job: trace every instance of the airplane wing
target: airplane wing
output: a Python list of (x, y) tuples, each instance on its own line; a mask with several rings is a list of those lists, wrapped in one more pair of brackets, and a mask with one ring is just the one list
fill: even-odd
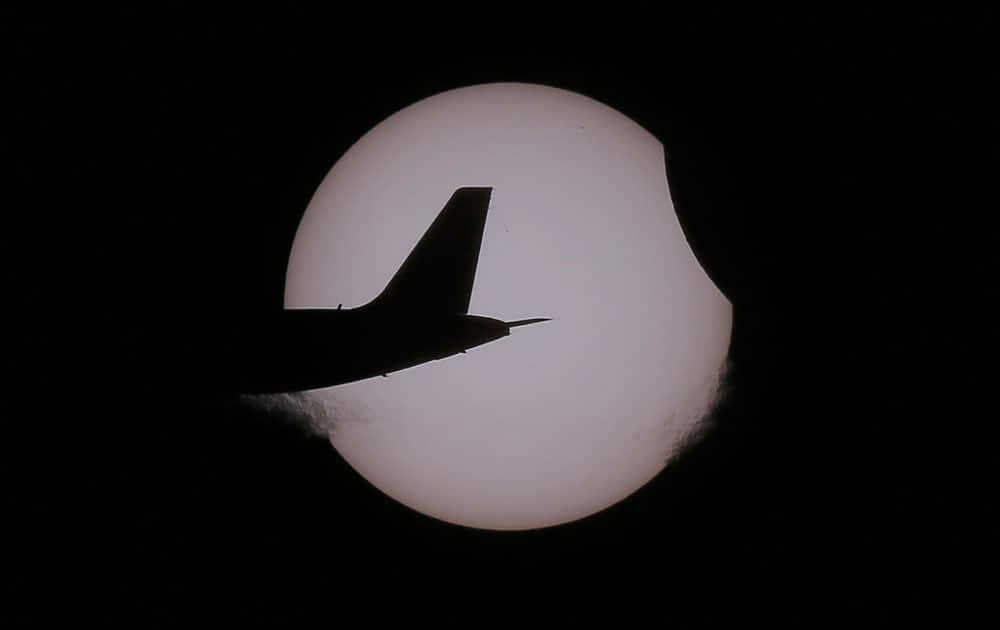
[(468, 312), (492, 187), (464, 187), (457, 189), (382, 292), (371, 304), (401, 312), (442, 313), (464, 314)]

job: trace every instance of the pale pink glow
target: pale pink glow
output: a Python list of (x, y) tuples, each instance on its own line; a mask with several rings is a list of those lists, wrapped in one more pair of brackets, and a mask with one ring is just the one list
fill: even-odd
[(464, 186), (491, 186), (493, 193), (469, 312), (509, 320), (540, 316), (554, 321), (515, 329), (512, 335), (455, 357), (317, 393), (332, 408), (354, 410), (330, 429), (331, 442), (352, 466), (382, 491), (416, 510), (453, 523), (492, 529), (525, 529), (553, 525), (587, 516), (627, 497), (662, 470), (679, 439), (694, 428), (712, 400), (730, 341), (732, 308), (698, 264), (683, 235), (667, 189), (662, 144), (621, 113), (581, 95), (547, 87), (522, 84), (488, 84), (439, 94), (396, 113), (369, 132), (334, 166), (313, 197), (296, 235), (286, 279), (285, 307), (354, 307), (377, 295), (455, 189)]

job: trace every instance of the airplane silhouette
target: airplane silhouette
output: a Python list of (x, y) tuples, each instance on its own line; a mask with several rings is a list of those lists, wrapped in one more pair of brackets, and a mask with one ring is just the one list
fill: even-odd
[(198, 360), (192, 364), (202, 383), (217, 391), (253, 394), (301, 391), (333, 386), (382, 375), (454, 355), (509, 335), (511, 328), (549, 320), (536, 318), (509, 322), (468, 313), (492, 188), (487, 187), (458, 188), (382, 292), (368, 303), (356, 308), (285, 309), (257, 325), (255, 330), (235, 329), (221, 332), (213, 341), (214, 349), (206, 353), (201, 347)]

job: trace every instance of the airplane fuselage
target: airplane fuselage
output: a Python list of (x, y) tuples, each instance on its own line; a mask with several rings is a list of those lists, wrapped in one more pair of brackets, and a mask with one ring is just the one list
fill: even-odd
[(243, 393), (265, 393), (323, 388), (386, 374), (457, 354), (510, 334), (510, 327), (502, 320), (466, 314), (416, 316), (396, 314), (365, 306), (354, 309), (287, 309), (275, 319), (247, 328), (222, 331), (207, 362), (199, 362), (198, 371), (213, 388)]
[(382, 291), (368, 303), (356, 308), (285, 309), (249, 320), (223, 321), (208, 332), (195, 325), (193, 334), (172, 336), (180, 342), (158, 350), (156, 365), (168, 374), (137, 374), (138, 381), (151, 383), (168, 382), (189, 384), (198, 390), (227, 394), (281, 393), (323, 388), (383, 375), (457, 354), (511, 334), (509, 329), (547, 320), (540, 318), (507, 321), (468, 314), (477, 263), (492, 188), (466, 187), (457, 189)]

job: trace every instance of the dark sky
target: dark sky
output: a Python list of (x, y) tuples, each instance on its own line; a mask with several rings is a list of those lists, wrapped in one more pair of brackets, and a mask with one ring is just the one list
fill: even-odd
[[(989, 467), (981, 435), (996, 413), (992, 398), (996, 236), (986, 225), (995, 211), (996, 67), (988, 62), (995, 25), (991, 15), (782, 15), (757, 13), (597, 16), (588, 24), (500, 8), (456, 17), (320, 14), (299, 10), (205, 14), (199, 9), (76, 15), (11, 12), (4, 41), (5, 142), (14, 159), (3, 205), (8, 385), (3, 404), (5, 574), (13, 619), (304, 619), (334, 623), (363, 595), (374, 599), (373, 613), (416, 599), (418, 614), (447, 619), (456, 605), (517, 614), (533, 599), (570, 611), (646, 609), (678, 627), (848, 619), (889, 625), (934, 611), (956, 614), (968, 604), (944, 595), (984, 553), (975, 532), (991, 496), (974, 489)], [(232, 400), (206, 400), (165, 382), (138, 388), (130, 377), (148, 356), (128, 354), (131, 339), (170, 344), (235, 314), (248, 318), (281, 306), (285, 265), (299, 217), (326, 171), (361, 134), (403, 106), (446, 89), (487, 81), (535, 81), (584, 93), (628, 114), (664, 141), (674, 199), (695, 251), (736, 307), (729, 393), (705, 439), (633, 497), (585, 521), (532, 533), (489, 533), (442, 524), (394, 503), (357, 476), (327, 443), (302, 431), (293, 419), (257, 412)]]

